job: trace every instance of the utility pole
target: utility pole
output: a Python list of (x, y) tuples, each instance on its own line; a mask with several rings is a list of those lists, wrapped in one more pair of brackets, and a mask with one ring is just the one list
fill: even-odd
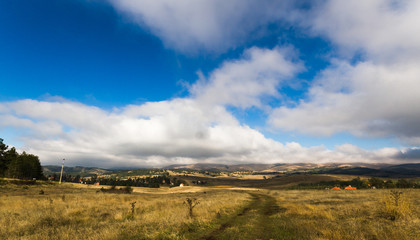
[(64, 166), (64, 163), (65, 159), (63, 158), (62, 166), (61, 171), (59, 183), (60, 185), (62, 181), (63, 170)]

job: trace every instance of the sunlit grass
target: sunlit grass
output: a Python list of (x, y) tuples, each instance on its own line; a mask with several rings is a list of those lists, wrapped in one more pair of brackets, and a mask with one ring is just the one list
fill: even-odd
[[(216, 218), (217, 212), (228, 215), (244, 204), (249, 194), (239, 192), (223, 190), (209, 190), (205, 192), (192, 192), (166, 193), (161, 191), (161, 194), (106, 194), (101, 192), (97, 193), (97, 189), (73, 184), (60, 185), (30, 186), (26, 189), (22, 186), (17, 186), (1, 189), (0, 206), (0, 239), (115, 239), (132, 237), (149, 239), (160, 238), (168, 238), (172, 239), (181, 238), (186, 232), (195, 230), (192, 228), (203, 228)], [(194, 208), (194, 218), (189, 218), (188, 209), (183, 203), (187, 197), (197, 198), (201, 203)], [(135, 201), (135, 214), (131, 216), (131, 205)], [(44, 192), (43, 196), (39, 194), (41, 188)]]
[[(229, 226), (219, 236), (235, 236), (239, 239), (258, 239), (258, 229), (275, 239), (420, 239), (420, 189), (395, 189), (393, 194), (390, 190), (367, 190), (345, 191), (319, 190), (251, 190), (245, 191), (238, 188), (202, 187), (166, 188), (155, 189), (143, 188), (135, 188), (133, 194), (118, 194), (102, 193), (97, 187), (78, 184), (68, 184), (18, 185), (0, 185), (0, 239), (195, 239), (213, 232), (219, 228), (223, 222), (230, 221)], [(244, 206), (251, 207), (249, 191), (262, 196), (271, 196), (278, 206), (278, 212), (268, 215), (263, 214), (262, 206), (250, 209), (245, 217), (235, 217)], [(188, 208), (184, 203), (187, 198), (194, 198), (200, 202), (193, 210), (193, 218), (189, 216)], [(135, 201), (134, 215), (131, 209)], [(39, 194), (41, 189), (45, 194)]]
[[(279, 220), (279, 227), (289, 231), (294, 232), (295, 239), (420, 239), (420, 191), (417, 189), (398, 190), (402, 192), (399, 206), (395, 206), (390, 200), (390, 190), (371, 190), (343, 191), (320, 190), (307, 191), (301, 190), (270, 192), (277, 200), (278, 204), (284, 211), (276, 216)], [(389, 217), (394, 213), (398, 214), (396, 218)]]

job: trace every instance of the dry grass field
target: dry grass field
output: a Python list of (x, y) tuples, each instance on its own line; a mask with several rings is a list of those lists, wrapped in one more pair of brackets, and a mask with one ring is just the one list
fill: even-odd
[[(66, 183), (67, 184), (16, 185), (10, 184), (0, 185), (0, 239), (411, 239), (420, 239), (420, 191), (416, 189), (398, 190), (392, 194), (390, 190), (333, 191), (329, 190), (265, 190), (233, 188), (205, 187), (162, 188), (158, 189), (136, 188), (132, 194), (102, 193), (98, 187)], [(188, 206), (184, 203), (188, 197), (200, 202), (193, 210), (194, 216), (189, 218)]]
[[(331, 190), (311, 191), (299, 190), (275, 192), (271, 193), (276, 199), (282, 213), (278, 214), (278, 223), (277, 227), (290, 232), (290, 239), (403, 239), (411, 240), (420, 238), (420, 189), (397, 189), (393, 191), (385, 190), (378, 190), (335, 191)], [(395, 198), (396, 195), (391, 193), (396, 193), (400, 197)]]

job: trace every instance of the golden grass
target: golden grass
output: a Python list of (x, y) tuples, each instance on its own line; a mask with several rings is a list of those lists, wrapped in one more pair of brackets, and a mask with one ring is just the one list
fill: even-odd
[[(97, 193), (95, 188), (72, 184), (60, 185), (30, 186), (26, 189), (22, 186), (18, 186), (0, 189), (1, 194), (0, 201), (0, 239), (123, 239), (127, 238), (142, 239), (182, 239), (184, 234), (197, 228), (205, 228), (211, 221), (215, 219), (217, 214), (229, 215), (239, 207), (245, 204), (248, 194), (241, 192), (225, 190), (209, 190), (205, 192), (183, 192), (178, 187), (177, 192), (161, 190), (161, 194), (136, 193), (131, 195), (125, 194), (111, 194)], [(201, 203), (194, 208), (194, 219), (188, 218), (188, 209), (183, 203), (187, 197), (197, 198)], [(132, 202), (136, 202), (134, 216), (130, 216)], [(38, 194), (41, 189), (46, 193), (43, 195)]]
[[(238, 236), (242, 239), (255, 238), (251, 233), (258, 228), (272, 232), (273, 239), (420, 239), (420, 189), (410, 189), (398, 190), (398, 204), (389, 190), (367, 190), (345, 191), (317, 190), (255, 190), (235, 187), (185, 187), (152, 189), (146, 188), (134, 188), (134, 194), (111, 194), (98, 192), (100, 187), (66, 183), (61, 185), (51, 184), (24, 186), (12, 185), (0, 185), (0, 239), (194, 239), (218, 229), (223, 221), (233, 219), (243, 207), (250, 203), (250, 192), (273, 197), (278, 206), (276, 212), (264, 215), (264, 209), (250, 209), (246, 218), (238, 218), (225, 229), (227, 235), (221, 233), (220, 236)], [(195, 198), (201, 203), (194, 208), (194, 218), (188, 217), (188, 209), (183, 203), (187, 198)], [(131, 214), (131, 205), (135, 201), (134, 215)], [(40, 190), (44, 190), (44, 194), (40, 194)]]
[[(401, 190), (398, 192), (402, 192), (400, 201), (397, 207), (391, 198), (390, 190), (368, 190), (346, 191), (316, 190), (273, 191), (269, 193), (276, 198), (279, 206), (284, 210), (276, 215), (280, 227), (295, 234), (296, 238), (292, 237), (290, 239), (410, 239), (420, 239), (420, 191), (417, 189), (411, 189)], [(389, 217), (393, 215), (397, 218)]]

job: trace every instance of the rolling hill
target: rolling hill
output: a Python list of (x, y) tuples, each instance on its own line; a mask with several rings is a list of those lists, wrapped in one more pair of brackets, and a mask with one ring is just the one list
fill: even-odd
[[(310, 164), (306, 163), (296, 164), (241, 164), (235, 165), (213, 164), (201, 164), (175, 165), (171, 165), (161, 168), (162, 169), (200, 171), (217, 172), (235, 172), (240, 171), (249, 172), (249, 174), (284, 174), (288, 175), (303, 174), (329, 174), (352, 175), (377, 177), (396, 178), (420, 177), (420, 163), (392, 165), (388, 164), (363, 164), (365, 163), (339, 164), (334, 163), (326, 164)], [(139, 172), (143, 172), (147, 169), (114, 170), (110, 170), (98, 168), (77, 166), (75, 167), (64, 167), (64, 173), (67, 174), (85, 176), (114, 174), (123, 175), (144, 175)], [(43, 167), (44, 174), (48, 175), (57, 174), (61, 172), (61, 166), (55, 166), (49, 165)], [(157, 171), (157, 168), (152, 169)]]
[[(101, 169), (102, 168), (85, 167), (79, 166), (71, 167), (67, 167), (65, 166), (63, 170), (64, 175), (65, 174), (74, 175), (79, 175), (83, 177), (88, 176), (99, 175), (108, 174), (112, 172), (111, 170)], [(47, 165), (48, 166), (43, 166), (43, 171), (45, 175), (49, 175), (58, 174), (61, 172), (61, 166)]]

